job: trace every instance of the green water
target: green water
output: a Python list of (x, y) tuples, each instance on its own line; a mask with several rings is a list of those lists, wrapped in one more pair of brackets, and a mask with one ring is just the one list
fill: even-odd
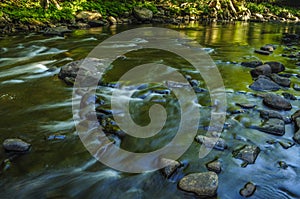
[[(0, 37), (0, 142), (7, 138), (20, 137), (33, 145), (29, 153), (13, 159), (9, 168), (1, 173), (0, 190), (1, 198), (198, 198), (194, 195), (177, 189), (177, 182), (187, 173), (208, 171), (204, 164), (218, 157), (221, 161), (223, 170), (219, 175), (218, 198), (241, 198), (238, 191), (250, 180), (258, 186), (253, 198), (300, 198), (299, 162), (300, 147), (296, 145), (286, 150), (278, 144), (270, 145), (265, 142), (269, 140), (282, 141), (292, 141), (293, 131), (292, 125), (286, 125), (286, 135), (278, 137), (260, 132), (246, 127), (261, 122), (257, 109), (267, 108), (262, 105), (261, 99), (252, 95), (253, 91), (247, 87), (252, 83), (249, 69), (235, 63), (259, 59), (263, 61), (279, 61), (286, 65), (286, 73), (299, 75), (299, 69), (295, 64), (298, 60), (283, 58), (284, 47), (281, 43), (282, 32), (300, 33), (300, 26), (291, 24), (238, 23), (232, 24), (212, 24), (206, 25), (192, 24), (177, 26), (165, 26), (184, 33), (207, 50), (221, 73), (227, 93), (228, 110), (238, 110), (234, 103), (252, 103), (257, 105), (256, 109), (242, 114), (228, 114), (226, 121), (231, 126), (223, 130), (222, 136), (230, 148), (224, 151), (213, 150), (209, 155), (202, 159), (198, 159), (199, 144), (195, 142), (179, 159), (189, 165), (182, 169), (170, 179), (165, 179), (159, 171), (140, 174), (129, 174), (113, 170), (96, 161), (84, 147), (77, 134), (72, 118), (72, 88), (65, 85), (57, 76), (60, 67), (73, 60), (85, 58), (92, 49), (102, 41), (120, 32), (142, 26), (118, 26), (77, 31), (64, 37), (48, 37), (38, 34), (20, 34)], [(146, 61), (162, 62), (176, 68), (182, 73), (200, 81), (200, 87), (206, 88), (205, 83), (193, 70), (185, 66), (186, 63), (166, 52), (154, 51), (140, 51), (127, 55), (127, 60), (116, 62), (114, 67), (107, 76), (107, 81), (116, 81), (117, 77), (136, 64), (140, 64)], [(145, 152), (160, 148), (170, 141), (177, 129), (178, 111), (170, 106), (169, 110), (172, 116), (164, 129), (164, 134), (148, 140), (140, 140), (127, 136), (121, 142), (121, 147), (134, 151)], [(232, 150), (245, 143), (255, 144), (260, 147), (261, 151), (255, 164), (242, 168), (241, 161), (232, 157)], [(199, 133), (204, 133), (209, 121), (211, 103), (207, 92), (197, 94), (199, 102), (202, 106)], [(141, 124), (147, 124), (150, 118), (146, 115), (149, 105), (135, 104), (139, 110), (133, 114), (133, 120)], [(270, 43), (279, 46), (271, 56), (256, 55), (253, 50)], [(159, 95), (148, 100), (167, 100), (168, 104), (172, 105), (177, 103), (173, 95), (164, 98)], [(293, 110), (281, 113), (287, 117), (300, 108), (299, 100), (292, 101)], [(47, 140), (48, 136), (54, 134), (67, 135), (65, 140)], [(279, 168), (277, 161), (285, 161), (289, 167), (285, 170)], [(7, 158), (7, 154), (1, 149), (0, 154), (1, 161)], [(299, 93), (291, 88), (286, 90), (299, 98)], [(300, 82), (294, 75), (291, 82)], [(58, 67), (58, 69), (47, 72), (48, 68)], [(148, 93), (146, 88), (140, 95)], [(164, 90), (156, 87), (157, 90)]]

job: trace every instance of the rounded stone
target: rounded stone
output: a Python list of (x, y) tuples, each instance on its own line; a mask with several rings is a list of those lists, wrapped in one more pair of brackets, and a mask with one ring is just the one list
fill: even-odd
[(28, 143), (20, 139), (7, 139), (6, 140), (5, 139), (3, 143), (3, 147), (6, 151), (17, 152), (25, 152), (29, 150), (31, 145)]
[(216, 173), (214, 172), (205, 172), (203, 173), (196, 173), (190, 174), (184, 177), (180, 180), (178, 185), (180, 189), (181, 189), (188, 192), (192, 192), (198, 195), (199, 196), (206, 196), (211, 197), (216, 195), (218, 186), (218, 177)]

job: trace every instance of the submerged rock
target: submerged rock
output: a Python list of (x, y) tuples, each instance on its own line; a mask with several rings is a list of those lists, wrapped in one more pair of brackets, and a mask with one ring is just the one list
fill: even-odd
[(257, 77), (261, 75), (270, 75), (272, 73), (272, 69), (271, 68), (268, 64), (264, 64), (264, 65), (259, 66), (255, 68), (250, 71), (251, 76), (255, 78), (256, 77)]
[(236, 105), (241, 107), (242, 108), (247, 109), (251, 109), (256, 107), (256, 105), (252, 104), (238, 103), (236, 103)]
[(268, 76), (276, 83), (281, 86), (286, 87), (290, 87), (291, 81), (290, 79), (283, 77), (280, 76), (274, 73)]
[(254, 145), (244, 145), (244, 146), (233, 151), (233, 157), (245, 161), (246, 164), (254, 164), (257, 157), (260, 152), (260, 148)]
[[(67, 85), (73, 85), (75, 81), (77, 74), (80, 68), (82, 69), (82, 72), (85, 73), (80, 75), (84, 78), (86, 78), (87, 82), (91, 82), (92, 80), (91, 76), (92, 77), (100, 71), (94, 71), (92, 70), (96, 68), (96, 66), (103, 64), (100, 59), (94, 58), (88, 58), (84, 59), (71, 62), (61, 67), (61, 69), (58, 75), (58, 77), (64, 81)], [(86, 81), (82, 80), (81, 83), (83, 83)]]
[(167, 166), (162, 169), (161, 168), (161, 173), (167, 178), (171, 177), (181, 165), (180, 162), (173, 160), (164, 159), (161, 161), (164, 161), (164, 163), (168, 163), (168, 166)]
[(260, 125), (262, 126), (255, 126), (254, 128), (260, 131), (271, 134), (281, 136), (285, 134), (285, 124), (283, 120), (277, 119), (270, 119), (266, 121), (265, 121)]
[(286, 162), (282, 161), (278, 161), (279, 168), (286, 169), (288, 168), (288, 166)]
[(299, 85), (295, 83), (293, 86), (293, 89), (297, 91), (300, 91), (300, 85)]
[(222, 150), (222, 151), (226, 149), (227, 147), (227, 146), (224, 139), (220, 138), (212, 137), (208, 137), (200, 135), (199, 135), (194, 139), (201, 144), (203, 144), (208, 148), (213, 148), (218, 150)]
[(49, 36), (64, 36), (64, 34), (69, 33), (70, 33), (73, 31), (67, 28), (69, 27), (65, 26), (58, 26), (60, 27), (49, 28), (43, 31), (43, 34)]
[(293, 113), (291, 117), (294, 122), (296, 122), (296, 120), (299, 116), (300, 118), (300, 110), (298, 110), (294, 113)]
[(284, 71), (285, 70), (285, 66), (281, 63), (280, 62), (276, 62), (272, 61), (273, 62), (267, 62), (263, 63), (266, 64), (270, 66), (271, 68), (272, 73), (279, 73)]
[(221, 171), (221, 162), (218, 160), (214, 160), (214, 161), (207, 163), (206, 166), (209, 171), (212, 171), (216, 173), (220, 173)]
[(264, 104), (269, 107), (272, 108), (280, 110), (291, 110), (292, 108), (292, 106), (290, 102), (282, 97), (278, 95), (270, 93), (269, 93), (265, 95), (263, 101)]
[(295, 125), (295, 130), (293, 138), (296, 143), (300, 144), (300, 110), (296, 111), (291, 117), (291, 118), (293, 121)]
[(6, 151), (13, 152), (26, 152), (30, 149), (31, 145), (28, 143), (20, 139), (7, 139), (6, 140), (5, 139), (3, 143), (3, 147)]
[(240, 195), (244, 197), (249, 197), (253, 195), (256, 189), (256, 187), (253, 183), (249, 182), (240, 190)]
[(291, 123), (291, 119), (287, 117), (282, 116), (279, 112), (271, 110), (259, 110), (260, 114), (260, 117), (264, 119), (267, 119), (268, 120), (272, 118), (276, 118), (282, 120), (287, 124), (287, 123)]
[(254, 68), (259, 67), (257, 66), (263, 65), (263, 62), (259, 61), (252, 61), (248, 62), (242, 62), (241, 65), (245, 67)]
[(255, 50), (254, 52), (259, 54), (266, 55), (270, 55), (271, 53), (271, 52), (264, 50)]
[(288, 149), (294, 146), (296, 144), (294, 142), (286, 141), (287, 142), (281, 141), (279, 143), (284, 149)]
[(259, 78), (253, 83), (248, 87), (252, 89), (252, 90), (259, 91), (276, 91), (280, 89), (280, 86), (272, 81), (266, 78), (262, 77), (260, 78)]
[(261, 47), (260, 50), (272, 52), (277, 48), (275, 46), (271, 44), (267, 44), (267, 45)]
[(300, 130), (298, 130), (298, 131), (294, 133), (293, 139), (296, 143), (300, 144)]
[(292, 100), (297, 100), (297, 98), (292, 94), (285, 92), (282, 93), (282, 94), (285, 99)]
[(190, 174), (184, 177), (180, 180), (178, 185), (180, 189), (181, 189), (188, 192), (192, 192), (198, 195), (198, 196), (202, 196), (211, 197), (216, 195), (218, 186), (218, 177), (216, 173), (212, 172), (205, 172), (203, 173), (196, 173)]

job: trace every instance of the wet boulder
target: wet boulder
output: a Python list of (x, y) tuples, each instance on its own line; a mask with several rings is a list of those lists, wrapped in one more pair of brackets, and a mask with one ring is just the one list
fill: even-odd
[(48, 36), (59, 36), (63, 37), (66, 33), (70, 33), (73, 31), (71, 30), (66, 26), (60, 26), (56, 27), (48, 28), (41, 32), (45, 35)]
[(278, 112), (279, 111), (267, 110), (259, 110), (260, 114), (260, 117), (264, 119), (268, 120), (272, 118), (276, 118), (284, 121), (286, 124), (291, 123), (291, 119), (289, 117), (285, 117)]
[(292, 108), (292, 106), (290, 102), (284, 98), (278, 95), (270, 93), (269, 93), (265, 95), (263, 101), (264, 104), (269, 107), (272, 108), (280, 110), (291, 110)]
[(209, 171), (212, 171), (216, 173), (220, 173), (222, 169), (221, 168), (221, 162), (218, 160), (214, 160), (214, 161), (207, 163), (206, 166)]
[(255, 50), (254, 52), (258, 54), (266, 55), (270, 55), (272, 53), (270, 51), (262, 50)]
[(296, 121), (296, 119), (300, 117), (300, 110), (298, 110), (294, 113), (293, 113), (291, 117), (294, 122)]
[(263, 65), (263, 62), (259, 61), (252, 61), (248, 62), (242, 62), (241, 65), (245, 67), (251, 68), (255, 68), (259, 66)]
[(251, 70), (250, 73), (253, 78), (255, 78), (261, 75), (270, 75), (272, 73), (272, 69), (271, 68), (268, 64), (264, 64), (264, 65), (259, 66)]
[(277, 48), (273, 45), (269, 44), (266, 45), (261, 47), (260, 50), (272, 52)]
[(270, 119), (266, 121), (263, 121), (261, 125), (259, 126), (255, 126), (254, 128), (260, 131), (271, 134), (281, 136), (285, 134), (285, 124), (283, 120), (279, 119)]
[(257, 157), (260, 152), (260, 148), (254, 145), (245, 145), (239, 148), (234, 150), (233, 153), (233, 157), (239, 159), (243, 160), (246, 164), (254, 164)]
[(293, 138), (295, 142), (298, 142), (296, 143), (300, 144), (300, 110), (299, 110), (295, 112), (291, 117), (295, 125), (295, 130)]
[(287, 78), (283, 77), (280, 76), (274, 73), (268, 76), (276, 83), (281, 86), (286, 87), (290, 87), (291, 83), (291, 80)]
[(239, 191), (241, 192), (239, 192), (241, 196), (245, 197), (249, 197), (253, 195), (256, 189), (256, 187), (253, 183), (249, 182)]
[(292, 94), (285, 92), (282, 93), (282, 94), (285, 99), (290, 100), (297, 100), (297, 98)]
[(300, 91), (300, 85), (299, 85), (295, 83), (293, 86), (293, 89), (297, 91)]
[(214, 148), (214, 149), (223, 151), (224, 150), (228, 147), (227, 146), (224, 139), (215, 137), (207, 137), (202, 135), (198, 135), (195, 139), (198, 143), (203, 144), (205, 147), (210, 148)]
[(280, 89), (281, 87), (277, 84), (269, 79), (265, 77), (259, 77), (256, 81), (252, 83), (249, 87), (250, 88), (253, 90), (258, 91), (276, 91)]
[(81, 79), (81, 83), (87, 82), (92, 82), (93, 78), (93, 77), (97, 78), (97, 73), (101, 72), (96, 70), (96, 66), (103, 64), (101, 60), (100, 59), (92, 58), (87, 58), (85, 59), (79, 60), (71, 62), (61, 67), (61, 69), (58, 75), (58, 77), (64, 81), (67, 85), (73, 85), (77, 76), (79, 69), (81, 69), (81, 78), (87, 78), (85, 79)]
[(293, 138), (296, 143), (300, 144), (300, 131), (299, 129), (296, 133), (295, 131)]
[(243, 103), (236, 103), (236, 105), (244, 109), (251, 109), (256, 107), (257, 106), (253, 104)]
[(188, 175), (184, 177), (180, 180), (178, 185), (180, 189), (181, 189), (188, 192), (192, 192), (202, 197), (212, 197), (216, 195), (217, 194), (218, 184), (218, 177), (216, 173), (212, 172), (206, 172), (202, 173), (193, 173)]
[(294, 142), (286, 141), (279, 141), (279, 145), (280, 144), (282, 148), (287, 149), (288, 149), (294, 146), (296, 144)]
[(165, 159), (161, 160), (164, 162), (162, 163), (166, 163), (169, 165), (167, 166), (162, 169), (161, 168), (161, 172), (166, 178), (170, 178), (176, 171), (180, 166), (181, 168), (181, 166), (180, 162), (173, 160)]
[(270, 66), (271, 68), (272, 73), (279, 73), (284, 71), (285, 70), (285, 66), (281, 63), (280, 62), (276, 62), (272, 61), (273, 62), (267, 62), (263, 63), (266, 64)]
[(6, 151), (11, 152), (25, 152), (29, 151), (29, 150), (31, 146), (30, 144), (20, 139), (5, 139), (3, 143), (3, 147)]

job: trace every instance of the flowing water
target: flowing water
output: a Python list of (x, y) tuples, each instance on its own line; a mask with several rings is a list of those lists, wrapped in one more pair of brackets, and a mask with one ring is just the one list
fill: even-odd
[[(218, 67), (223, 78), (226, 89), (228, 106), (227, 125), (222, 134), (229, 147), (224, 151), (214, 150), (202, 160), (198, 156), (200, 145), (194, 141), (186, 152), (178, 160), (187, 164), (168, 180), (158, 171), (136, 174), (132, 174), (116, 171), (96, 161), (84, 147), (76, 131), (72, 117), (72, 87), (68, 86), (57, 77), (60, 67), (71, 61), (85, 58), (92, 49), (102, 41), (120, 32), (141, 26), (116, 26), (76, 31), (64, 37), (49, 37), (34, 33), (0, 36), (0, 111), (1, 115), (0, 126), (0, 142), (7, 138), (20, 138), (32, 144), (31, 152), (12, 159), (10, 165), (3, 166), (0, 178), (0, 198), (197, 198), (194, 194), (185, 192), (177, 188), (178, 181), (187, 173), (208, 171), (204, 164), (218, 157), (222, 164), (222, 171), (219, 175), (218, 198), (241, 198), (239, 191), (249, 180), (258, 186), (253, 198), (300, 198), (300, 147), (296, 145), (288, 149), (283, 149), (279, 142), (292, 142), (293, 128), (291, 124), (286, 125), (286, 134), (281, 138), (249, 128), (254, 124), (260, 123), (260, 119), (258, 109), (268, 109), (262, 105), (262, 99), (253, 95), (253, 91), (247, 87), (253, 82), (248, 69), (241, 66), (239, 62), (260, 59), (264, 61), (279, 61), (286, 65), (285, 73), (292, 74), (291, 81), (299, 84), (299, 68), (294, 64), (298, 61), (281, 57), (285, 47), (281, 43), (282, 33), (287, 32), (293, 33), (300, 32), (300, 26), (292, 24), (250, 23), (237, 23), (233, 24), (212, 24), (206, 25), (192, 24), (167, 27), (181, 32), (198, 42), (211, 57)], [(113, 81), (132, 66), (143, 63), (145, 60), (172, 65), (185, 75), (199, 80), (201, 87), (206, 88), (205, 84), (195, 72), (187, 67), (183, 67), (184, 63), (166, 52), (145, 52), (141, 51), (127, 55), (129, 62), (116, 62), (106, 80)], [(126, 136), (121, 142), (121, 147), (132, 151), (147, 152), (164, 146), (174, 135), (177, 130), (178, 110), (169, 108), (173, 115), (164, 130), (164, 134), (149, 140), (141, 140)], [(232, 150), (246, 143), (258, 145), (261, 150), (255, 164), (241, 167), (242, 161), (232, 158)], [(166, 98), (159, 95), (168, 92), (158, 87), (146, 85), (136, 96), (141, 98), (146, 97), (150, 101), (166, 104), (166, 100), (170, 103), (177, 103), (172, 95)], [(198, 92), (197, 96), (201, 107), (201, 118), (198, 133), (204, 133), (209, 123), (211, 104), (208, 92)], [(133, 113), (133, 120), (144, 125), (149, 123), (149, 118), (144, 116), (148, 109), (142, 104), (134, 104), (139, 111)], [(256, 55), (253, 50), (270, 43), (279, 46), (271, 56)], [(240, 114), (231, 114), (238, 109), (235, 102), (257, 104), (256, 108)], [(298, 100), (292, 102), (293, 110), (281, 113), (287, 117), (300, 108), (298, 92), (291, 88), (285, 90), (297, 96)], [(100, 99), (104, 98), (113, 88), (109, 87), (98, 95)], [(51, 140), (50, 135), (66, 135), (65, 139)], [(288, 166), (286, 169), (280, 168), (278, 161), (285, 161)], [(0, 155), (1, 161), (10, 156), (1, 150)], [(149, 90), (160, 91), (153, 96), (149, 94)], [(268, 144), (271, 139), (276, 144)]]

